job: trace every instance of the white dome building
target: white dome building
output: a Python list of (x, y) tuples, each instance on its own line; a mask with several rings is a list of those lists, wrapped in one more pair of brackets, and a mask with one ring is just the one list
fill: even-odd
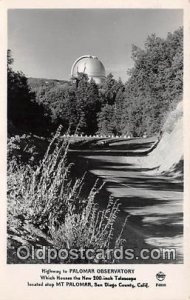
[(79, 73), (83, 73), (88, 75), (89, 80), (93, 79), (97, 84), (100, 84), (105, 78), (105, 70), (104, 66), (100, 60), (95, 56), (87, 55), (86, 55), (79, 57), (73, 64), (71, 70), (71, 76), (73, 79), (77, 79), (79, 75)]

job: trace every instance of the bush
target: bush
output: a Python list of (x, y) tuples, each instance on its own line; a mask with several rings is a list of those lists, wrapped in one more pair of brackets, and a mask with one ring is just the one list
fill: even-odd
[[(80, 192), (84, 182), (84, 178), (78, 179), (73, 183), (69, 175), (71, 166), (67, 161), (66, 157), (67, 155), (68, 143), (61, 138), (60, 127), (49, 145), (46, 153), (43, 159), (36, 168), (28, 164), (21, 165), (15, 160), (8, 161), (8, 228), (21, 226), (23, 223), (28, 222), (41, 230), (52, 239), (54, 247), (59, 248), (63, 247), (67, 249), (73, 248), (92, 248), (99, 249), (108, 248), (113, 237), (113, 229), (119, 209), (119, 204), (110, 199), (106, 209), (101, 212), (94, 200), (96, 195), (100, 190), (96, 182), (87, 199), (82, 199)], [(115, 242), (116, 247), (123, 242), (120, 235)]]
[(22, 135), (16, 135), (9, 138), (8, 139), (7, 148), (8, 146), (8, 155), (7, 157), (9, 162), (13, 162), (14, 160), (19, 166), (28, 164), (32, 166), (35, 166), (39, 164), (39, 162), (43, 157), (46, 151), (47, 147), (49, 143), (47, 138), (40, 137), (30, 134), (24, 134)]

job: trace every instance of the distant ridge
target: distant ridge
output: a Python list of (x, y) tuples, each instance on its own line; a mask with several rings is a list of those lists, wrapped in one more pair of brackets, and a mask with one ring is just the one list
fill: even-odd
[(48, 85), (52, 86), (65, 85), (63, 84), (70, 82), (66, 80), (51, 79), (41, 78), (36, 78), (30, 77), (27, 79), (28, 81), (29, 86), (33, 89), (34, 88), (36, 88), (40, 86), (50, 86)]

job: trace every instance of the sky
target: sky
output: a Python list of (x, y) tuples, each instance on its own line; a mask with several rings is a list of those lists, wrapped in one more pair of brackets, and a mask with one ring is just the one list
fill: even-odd
[(133, 66), (133, 62), (131, 58), (131, 46), (134, 44), (142, 48), (148, 36), (154, 33), (159, 37), (166, 38), (168, 32), (172, 32), (183, 25), (183, 11), (172, 9), (59, 9), (55, 10), (49, 9), (13, 9), (8, 11), (8, 48), (11, 49), (14, 60), (14, 69), (22, 72), (28, 77), (67, 80), (70, 78), (71, 67), (74, 61), (80, 56), (88, 54), (97, 56), (105, 66), (106, 74), (112, 73), (117, 80), (120, 76), (124, 83), (127, 79), (127, 70)]

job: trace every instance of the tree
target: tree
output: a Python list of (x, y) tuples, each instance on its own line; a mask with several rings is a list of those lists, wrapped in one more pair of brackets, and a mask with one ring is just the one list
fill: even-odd
[(114, 78), (112, 74), (113, 73), (109, 73), (106, 78), (104, 82), (103, 81), (101, 88), (100, 86), (100, 91), (101, 101), (103, 105), (107, 104), (112, 105), (115, 103), (116, 96), (118, 91), (120, 88), (122, 83), (121, 80), (118, 81), (114, 79)]
[(108, 135), (113, 134), (117, 134), (115, 114), (115, 107), (112, 105), (106, 104), (102, 109), (100, 113), (98, 115), (98, 128), (99, 128), (98, 132), (101, 134)]
[(100, 104), (99, 93), (98, 88), (95, 82), (91, 79), (90, 83), (86, 74), (80, 74), (80, 76), (78, 79), (78, 83), (76, 89), (76, 100), (77, 110), (78, 128), (79, 132), (81, 132), (85, 134), (93, 134), (97, 131), (98, 127), (97, 124), (97, 114), (100, 110), (101, 105)]
[[(182, 97), (183, 87), (183, 29), (181, 27), (173, 33), (169, 33), (166, 39), (159, 38), (154, 35), (148, 36), (144, 49), (134, 46), (132, 48), (132, 57), (134, 61), (134, 67), (129, 72), (130, 77), (125, 86), (125, 103), (123, 111), (123, 115), (128, 115), (128, 119), (133, 125), (131, 129), (135, 135), (142, 134), (143, 131), (149, 132), (150, 135), (160, 131), (165, 119), (166, 113), (171, 110)], [(126, 117), (123, 116), (123, 124)]]
[(97, 119), (97, 115), (100, 111), (101, 107), (98, 88), (96, 84), (92, 79), (89, 84), (88, 82), (87, 93), (87, 98), (85, 108), (85, 117), (87, 128), (86, 133), (89, 134), (94, 134), (97, 132), (98, 128)]
[(27, 79), (22, 72), (16, 72), (12, 70), (13, 59), (11, 55), (11, 51), (8, 49), (8, 55), (7, 59), (8, 67), (7, 65), (8, 93), (8, 130), (9, 134), (14, 134), (24, 132), (30, 132), (38, 134), (43, 134), (47, 133), (47, 127), (48, 121), (44, 115), (44, 111), (43, 107), (35, 103), (35, 94), (32, 92), (30, 90), (27, 83)]

